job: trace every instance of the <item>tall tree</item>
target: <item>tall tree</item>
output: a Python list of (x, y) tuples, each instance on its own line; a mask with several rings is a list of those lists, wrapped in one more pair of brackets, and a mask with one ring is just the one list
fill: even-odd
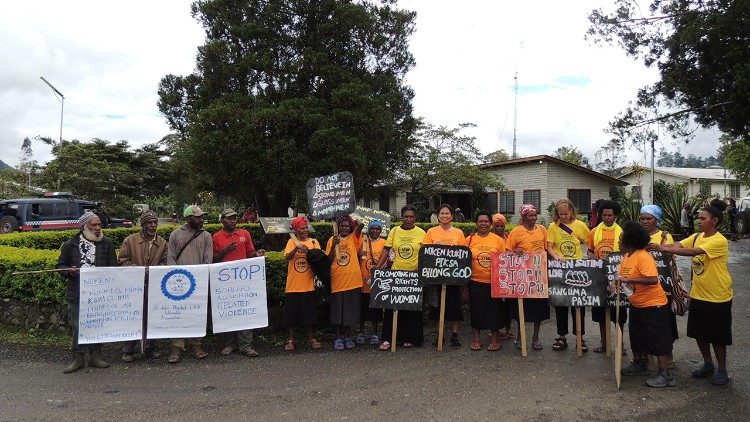
[(199, 174), (201, 187), (245, 203), (257, 203), (261, 213), (268, 215), (285, 215), (287, 207), (295, 196), (304, 196), (305, 181), (312, 177), (347, 170), (353, 173), (357, 195), (375, 185), (403, 160), (412, 144), (416, 121), (412, 115), (412, 91), (404, 82), (405, 73), (415, 65), (407, 42), (414, 29), (414, 13), (397, 9), (393, 0), (207, 0), (193, 2), (192, 14), (205, 27), (206, 43), (198, 49), (196, 72), (187, 76), (166, 75), (159, 85), (159, 107), (172, 128), (180, 134), (178, 159), (195, 174)]
[(596, 152), (595, 157), (596, 164), (595, 166), (596, 170), (608, 175), (615, 177), (621, 173), (625, 163), (625, 149), (622, 143), (616, 139), (612, 139), (606, 145), (602, 147)]
[(25, 181), (29, 187), (31, 186), (32, 180), (32, 175), (38, 171), (39, 167), (38, 162), (33, 159), (33, 152), (31, 139), (27, 137), (22, 142), (19, 164), (17, 168), (20, 172), (25, 174)]
[(558, 148), (554, 151), (553, 155), (558, 158), (568, 162), (582, 167), (591, 168), (591, 166), (588, 159), (578, 148), (571, 145), (572, 146), (563, 146)]
[(511, 159), (510, 155), (503, 149), (499, 149), (484, 156), (482, 160), (486, 163), (491, 163), (498, 162), (507, 161)]
[(732, 171), (737, 179), (745, 185), (750, 187), (750, 142), (746, 142), (740, 139), (733, 138), (727, 135), (723, 135), (720, 139), (721, 147), (721, 151), (726, 167)]
[(610, 132), (624, 140), (631, 140), (639, 144), (654, 139), (656, 127), (650, 123), (657, 123), (676, 138), (689, 140), (694, 130), (691, 120), (704, 127), (716, 126), (730, 136), (750, 142), (750, 25), (750, 3), (746, 0), (651, 0), (649, 8), (641, 8), (636, 0), (614, 0), (614, 11), (606, 12), (599, 9), (592, 11), (589, 17), (592, 24), (586, 36), (596, 42), (618, 43), (630, 57), (642, 60), (646, 67), (657, 67), (660, 76), (658, 81), (641, 89), (638, 93), (635, 102), (610, 123)]

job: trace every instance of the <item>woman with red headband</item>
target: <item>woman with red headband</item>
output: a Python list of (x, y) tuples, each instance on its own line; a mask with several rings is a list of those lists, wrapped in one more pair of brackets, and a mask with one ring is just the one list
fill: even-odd
[(284, 323), (287, 327), (288, 339), (284, 347), (286, 351), (294, 351), (296, 347), (294, 336), (295, 327), (305, 327), (307, 333), (309, 346), (314, 349), (319, 349), (323, 346), (314, 336), (315, 328), (318, 324), (316, 299), (313, 272), (307, 260), (307, 252), (311, 249), (320, 249), (320, 245), (315, 239), (309, 238), (308, 223), (304, 217), (297, 217), (292, 220), (291, 227), (296, 237), (289, 240), (284, 250), (285, 258), (288, 263), (284, 305)]
[[(330, 322), (335, 327), (336, 335), (334, 350), (353, 349), (355, 344), (351, 337), (351, 328), (359, 324), (361, 302), (362, 281), (358, 255), (360, 248), (360, 235), (362, 226), (357, 223), (347, 214), (338, 218), (335, 223), (338, 227), (338, 235), (333, 236), (327, 241), (326, 252), (331, 262), (331, 267)], [(357, 234), (352, 234), (352, 230), (356, 230)]]

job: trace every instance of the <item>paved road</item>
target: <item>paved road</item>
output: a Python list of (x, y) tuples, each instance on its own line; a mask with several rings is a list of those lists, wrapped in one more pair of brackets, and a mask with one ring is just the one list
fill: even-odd
[[(725, 387), (711, 386), (708, 380), (692, 380), (688, 373), (700, 358), (693, 340), (681, 338), (675, 348), (677, 388), (653, 389), (644, 386), (644, 379), (624, 377), (621, 391), (615, 389), (612, 360), (591, 352), (579, 359), (573, 350), (553, 352), (550, 345), (554, 336), (554, 321), (545, 322), (542, 329), (543, 351), (529, 351), (529, 358), (522, 358), (508, 341), (499, 352), (470, 352), (466, 332), (463, 349), (440, 352), (427, 348), (384, 353), (368, 348), (334, 353), (328, 344), (320, 353), (305, 350), (289, 355), (277, 350), (261, 350), (262, 356), (253, 360), (236, 356), (220, 358), (216, 350), (202, 362), (187, 358), (176, 367), (165, 362), (121, 364), (113, 345), (104, 350), (114, 364), (109, 370), (86, 369), (69, 376), (60, 373), (67, 361), (66, 351), (56, 349), (22, 350), (15, 346), (0, 345), (0, 420), (141, 420), (145, 419), (196, 420), (207, 418), (281, 420), (305, 418), (327, 420), (407, 420), (411, 419), (510, 420), (602, 420), (655, 418), (659, 420), (747, 420), (750, 409), (750, 365), (747, 358), (747, 340), (750, 334), (750, 295), (746, 294), (750, 281), (750, 240), (732, 242), (730, 268), (735, 280), (734, 327), (735, 344), (729, 350), (729, 369), (734, 381)], [(596, 344), (598, 329), (588, 320), (589, 344)], [(686, 319), (679, 318), (680, 333), (684, 337)], [(681, 268), (686, 269), (687, 260), (680, 260)]]

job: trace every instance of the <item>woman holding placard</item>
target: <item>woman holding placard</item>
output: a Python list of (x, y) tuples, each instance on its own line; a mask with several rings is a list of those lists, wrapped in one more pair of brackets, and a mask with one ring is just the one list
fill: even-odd
[[(423, 241), (423, 245), (432, 244), (460, 246), (466, 246), (466, 241), (463, 231), (452, 226), (454, 212), (452, 207), (447, 204), (441, 204), (438, 215), (439, 226), (431, 228), (427, 231)], [(445, 320), (449, 321), (451, 325), (451, 334), (450, 343), (453, 348), (460, 348), (461, 344), (458, 338), (460, 323), (463, 319), (461, 290), (461, 286), (446, 286), (443, 290), (445, 294)], [(438, 345), (437, 338), (432, 345), (436, 347)]]
[[(547, 250), (550, 258), (557, 260), (575, 260), (584, 258), (581, 245), (587, 243), (590, 232), (586, 224), (577, 218), (575, 206), (567, 197), (557, 201), (554, 210), (554, 220), (548, 227), (548, 246)], [(562, 351), (568, 347), (566, 337), (569, 331), (568, 326), (568, 312), (570, 312), (573, 323), (573, 334), (580, 338), (580, 352), (588, 352), (588, 347), (582, 337), (585, 333), (585, 326), (583, 322), (585, 315), (585, 308), (577, 307), (555, 306), (558, 337), (551, 348), (556, 351)], [(580, 336), (577, 330), (580, 325)]]
[[(718, 230), (727, 204), (718, 199), (713, 199), (709, 205), (702, 208), (698, 214), (699, 227), (701, 231), (677, 243), (659, 246), (660, 251), (691, 257), (693, 277), (692, 281), (690, 309), (688, 314), (687, 333), (688, 337), (695, 338), (705, 363), (691, 373), (696, 378), (708, 377), (716, 371), (711, 382), (716, 385), (724, 385), (731, 381), (726, 369), (726, 356), (727, 346), (732, 344), (732, 317), (731, 313), (733, 294), (733, 283), (728, 268), (728, 241)], [(711, 352), (712, 345), (719, 370), (714, 365)]]
[(285, 258), (288, 263), (284, 305), (284, 314), (283, 319), (288, 331), (288, 339), (283, 347), (287, 351), (293, 351), (297, 348), (294, 338), (294, 327), (305, 327), (307, 333), (309, 346), (314, 349), (319, 349), (323, 346), (314, 336), (314, 330), (318, 323), (317, 314), (317, 308), (313, 272), (307, 260), (307, 252), (311, 249), (321, 249), (318, 241), (309, 237), (307, 220), (303, 217), (297, 217), (292, 220), (291, 225), (294, 234), (287, 244), (284, 251)]
[[(327, 241), (326, 252), (331, 262), (331, 292), (329, 297), (330, 307), (330, 324), (335, 327), (336, 335), (333, 346), (335, 350), (353, 349), (356, 345), (351, 337), (351, 328), (357, 326), (360, 321), (362, 281), (358, 256), (360, 245), (361, 226), (357, 223), (348, 214), (339, 217), (336, 222), (338, 232)], [(351, 233), (356, 230), (356, 234)]]
[(491, 255), (496, 252), (506, 252), (505, 243), (503, 239), (490, 231), (491, 227), (491, 217), (488, 211), (480, 211), (476, 217), (477, 232), (468, 236), (466, 240), (472, 256), (472, 276), (469, 285), (471, 312), (472, 342), (470, 348), (476, 351), (481, 350), (480, 330), (490, 330), (491, 336), (487, 350), (496, 351), (500, 349), (500, 328), (505, 326), (508, 314), (508, 304), (502, 299), (492, 299), (490, 283), (491, 277)]
[(371, 220), (368, 225), (367, 235), (363, 240), (361, 244), (360, 261), (360, 267), (363, 280), (363, 284), (361, 298), (360, 331), (355, 339), (358, 344), (365, 344), (366, 340), (365, 335), (365, 322), (370, 321), (372, 328), (372, 335), (369, 340), (369, 344), (376, 345), (380, 343), (378, 335), (378, 325), (383, 317), (383, 310), (379, 308), (370, 308), (370, 302), (371, 268), (376, 266), (382, 254), (385, 244), (385, 239), (381, 238), (382, 224), (379, 220)]
[[(624, 254), (614, 281), (615, 285), (626, 285), (633, 291), (628, 297), (630, 303), (629, 330), (631, 348), (633, 353), (633, 362), (620, 372), (624, 375), (645, 375), (649, 373), (646, 360), (648, 355), (658, 356), (659, 370), (656, 375), (645, 382), (648, 386), (658, 388), (676, 386), (676, 379), (670, 374), (668, 366), (669, 360), (668, 356), (672, 351), (672, 341), (670, 336), (669, 319), (666, 294), (659, 283), (656, 262), (646, 248), (650, 241), (650, 236), (639, 223), (631, 222), (624, 225), (619, 248)], [(619, 286), (615, 291), (620, 291)]]
[[(410, 205), (406, 205), (401, 210), (402, 224), (391, 229), (376, 267), (384, 268), (391, 250), (395, 251), (392, 269), (397, 270), (417, 271), (419, 251), (425, 236), (424, 230), (415, 226), (416, 216), (416, 208)], [(423, 343), (423, 311), (399, 311), (397, 323), (397, 337), (404, 347), (408, 348), (416, 346), (421, 347)], [(379, 350), (386, 351), (391, 348), (390, 341), (392, 334), (393, 310), (385, 310), (381, 338), (385, 340), (380, 345)]]
[[(519, 254), (546, 252), (548, 243), (547, 238), (547, 230), (541, 225), (537, 224), (537, 211), (533, 204), (525, 204), (520, 207), (521, 223), (511, 231), (506, 242), (506, 248)], [(537, 350), (542, 350), (543, 346), (539, 339), (539, 333), (542, 321), (548, 320), (550, 316), (549, 303), (547, 299), (522, 299), (524, 311), (525, 322), (533, 322), (534, 326), (532, 341), (532, 349)], [(519, 333), (515, 345), (519, 350), (522, 346), (520, 339), (521, 334), (520, 330), (525, 328), (520, 326), (518, 302), (513, 301), (511, 307), (511, 317), (519, 322)]]

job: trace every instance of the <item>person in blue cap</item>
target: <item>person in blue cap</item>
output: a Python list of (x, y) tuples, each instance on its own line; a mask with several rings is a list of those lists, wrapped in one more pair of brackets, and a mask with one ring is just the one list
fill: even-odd
[(363, 286), (361, 296), (360, 330), (356, 338), (356, 343), (361, 345), (366, 343), (365, 324), (368, 320), (371, 324), (372, 334), (369, 340), (369, 345), (378, 345), (380, 342), (378, 335), (378, 324), (383, 320), (383, 310), (378, 308), (370, 308), (370, 302), (371, 280), (371, 268), (379, 262), (385, 243), (385, 239), (381, 238), (382, 228), (382, 223), (378, 220), (372, 220), (367, 227), (367, 234), (361, 243), (360, 260), (360, 267), (363, 280)]

